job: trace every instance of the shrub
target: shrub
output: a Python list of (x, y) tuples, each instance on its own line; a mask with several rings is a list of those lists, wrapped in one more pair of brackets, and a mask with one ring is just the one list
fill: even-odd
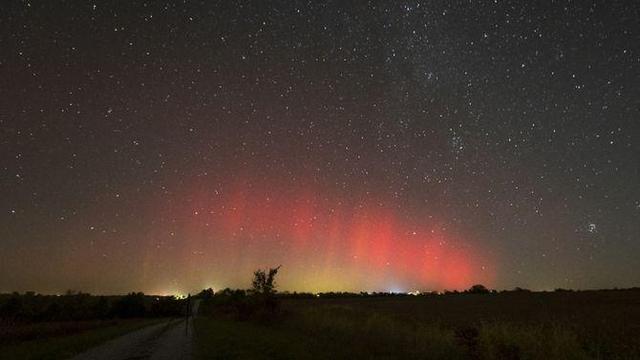
[(475, 284), (477, 285), (473, 285), (470, 289), (467, 290), (468, 293), (475, 294), (487, 294), (491, 292), (483, 285), (481, 284)]
[(588, 358), (576, 335), (568, 329), (557, 324), (549, 325), (535, 325), (519, 326), (507, 323), (491, 323), (481, 325), (478, 343), (479, 356), (484, 359), (584, 359)]
[(146, 313), (144, 301), (144, 294), (139, 292), (140, 293), (130, 293), (116, 301), (112, 310), (114, 315), (118, 317), (125, 318), (144, 317)]

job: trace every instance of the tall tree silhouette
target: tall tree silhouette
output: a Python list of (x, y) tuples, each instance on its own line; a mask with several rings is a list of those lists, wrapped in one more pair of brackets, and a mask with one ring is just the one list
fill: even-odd
[(254, 277), (252, 281), (252, 292), (255, 294), (259, 294), (268, 296), (275, 293), (275, 277), (277, 273), (281, 266), (277, 266), (279, 267), (269, 269), (268, 274), (265, 270), (259, 269), (254, 272)]

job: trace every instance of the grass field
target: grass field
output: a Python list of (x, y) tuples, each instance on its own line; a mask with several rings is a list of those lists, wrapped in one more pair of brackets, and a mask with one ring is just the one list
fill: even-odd
[(29, 360), (65, 359), (115, 337), (154, 323), (162, 320), (158, 319), (132, 319), (128, 320), (116, 320), (101, 322), (65, 323), (45, 323), (25, 325), (23, 330), (16, 326), (13, 331), (23, 334), (36, 334), (35, 339), (23, 341), (19, 340), (13, 341), (3, 341), (0, 345), (0, 360), (16, 360), (14, 359)]
[(249, 322), (241, 322), (221, 319), (197, 318), (195, 322), (197, 347), (196, 354), (198, 359), (313, 359), (312, 354), (316, 354), (316, 358), (328, 358), (320, 355), (330, 355), (330, 352), (326, 351), (315, 340), (294, 332), (287, 328), (275, 327), (260, 325)]
[(327, 358), (344, 359), (559, 359), (640, 359), (640, 291), (634, 290), (614, 291), (533, 293), (525, 292), (513, 292), (497, 294), (458, 294), (417, 297), (370, 297), (334, 299), (291, 299), (282, 301), (283, 315), (269, 322), (236, 321), (214, 317), (204, 317), (196, 320), (196, 337), (198, 344), (198, 357), (202, 359), (323, 359)]

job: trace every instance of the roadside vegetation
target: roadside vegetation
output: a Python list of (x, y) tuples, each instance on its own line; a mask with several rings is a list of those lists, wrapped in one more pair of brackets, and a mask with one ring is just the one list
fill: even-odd
[(51, 335), (40, 336), (24, 341), (3, 342), (0, 346), (0, 360), (13, 360), (17, 359), (26, 360), (54, 360), (68, 358), (116, 337), (158, 322), (163, 320), (157, 319), (118, 319), (105, 321), (91, 321), (78, 324), (43, 323), (31, 327), (40, 333)]
[(62, 359), (82, 351), (112, 338), (165, 319), (184, 315), (184, 301), (171, 297), (146, 296), (142, 293), (132, 293), (122, 296), (95, 296), (84, 293), (68, 291), (64, 296), (42, 295), (30, 292), (22, 294), (0, 294), (0, 359)]
[(178, 316), (183, 314), (184, 300), (179, 300), (172, 296), (148, 296), (140, 292), (132, 293), (122, 296), (96, 296), (86, 293), (69, 291), (64, 295), (44, 295), (31, 292), (24, 293), (0, 294), (0, 321), (4, 323), (14, 323), (18, 324), (57, 321), (79, 321), (104, 319), (127, 318), (162, 317)]

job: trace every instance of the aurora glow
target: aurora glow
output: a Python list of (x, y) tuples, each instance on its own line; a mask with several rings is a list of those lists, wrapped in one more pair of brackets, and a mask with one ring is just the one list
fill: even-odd
[(351, 290), (364, 289), (381, 291), (388, 288), (390, 284), (402, 284), (404, 289), (461, 289), (479, 281), (489, 284), (493, 283), (494, 262), (480, 249), (475, 248), (453, 229), (445, 229), (439, 220), (426, 218), (419, 222), (408, 221), (400, 216), (384, 202), (371, 196), (346, 201), (325, 191), (289, 184), (283, 188), (271, 184), (259, 186), (248, 180), (238, 184), (230, 184), (228, 193), (223, 190), (201, 191), (192, 196), (191, 207), (180, 209), (181, 217), (175, 221), (180, 224), (182, 237), (189, 240), (183, 246), (187, 247), (185, 263), (190, 263), (193, 254), (199, 254), (210, 263), (230, 270), (238, 267), (249, 273), (252, 266), (282, 264), (288, 271), (283, 271), (282, 286), (289, 289), (301, 289), (309, 291)]

